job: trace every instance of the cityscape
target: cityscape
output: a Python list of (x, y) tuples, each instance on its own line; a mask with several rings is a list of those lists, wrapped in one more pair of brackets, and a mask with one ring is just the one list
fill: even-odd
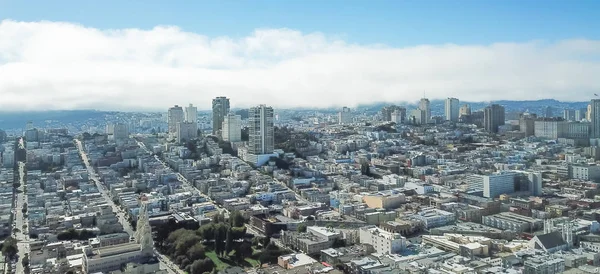
[(51, 1), (0, 1), (0, 274), (493, 274), (600, 274), (600, 77), (600, 2), (594, 1), (453, 1), (356, 0), (298, 1)]

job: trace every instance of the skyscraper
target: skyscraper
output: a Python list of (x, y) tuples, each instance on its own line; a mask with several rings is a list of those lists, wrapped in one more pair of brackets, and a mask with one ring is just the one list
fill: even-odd
[(456, 98), (447, 98), (445, 101), (445, 118), (447, 121), (458, 122), (459, 114), (459, 108), (460, 108), (459, 104), (459, 100)]
[(226, 115), (230, 112), (230, 102), (228, 98), (224, 97), (218, 97), (212, 100), (212, 109), (213, 121), (212, 125), (213, 129), (213, 134), (218, 134), (218, 130), (219, 132), (222, 128), (222, 124), (225, 116)]
[(274, 152), (274, 126), (273, 121), (274, 115), (273, 108), (263, 105), (250, 108), (248, 122), (249, 132), (248, 153), (255, 155), (269, 154)]
[(594, 138), (600, 138), (600, 99), (593, 99), (590, 104), (590, 108), (591, 130), (591, 137)]
[(430, 101), (426, 98), (422, 98), (419, 103), (419, 110), (425, 111), (425, 121), (421, 122), (424, 124), (427, 124), (431, 118), (431, 114)]
[(191, 104), (189, 104), (189, 106), (185, 108), (185, 122), (192, 123), (197, 123), (197, 107), (196, 107)]
[(236, 142), (241, 142), (241, 116), (230, 113), (225, 116), (222, 127), (222, 137), (223, 141)]
[(569, 121), (575, 121), (576, 111), (572, 109), (564, 109), (563, 112), (563, 119)]
[(352, 114), (350, 108), (344, 106), (340, 112), (338, 112), (338, 124), (348, 124), (352, 123)]
[(505, 124), (505, 109), (501, 106), (496, 104), (492, 104), (484, 109), (484, 127), (487, 132), (498, 133), (498, 127)]
[(382, 120), (385, 121), (392, 121), (392, 113), (396, 111), (400, 112), (401, 114), (403, 111), (404, 115), (406, 113), (406, 109), (402, 107), (394, 105), (389, 105), (391, 106), (387, 106), (383, 107), (381, 111), (382, 115)]
[(168, 109), (168, 133), (172, 135), (173, 136), (175, 136), (177, 132), (177, 123), (185, 122), (184, 121), (184, 113), (183, 108), (177, 105)]

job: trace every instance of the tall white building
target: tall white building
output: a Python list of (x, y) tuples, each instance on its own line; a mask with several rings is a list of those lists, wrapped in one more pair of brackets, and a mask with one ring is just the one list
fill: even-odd
[(249, 132), (248, 153), (255, 155), (271, 154), (274, 150), (274, 126), (273, 121), (274, 115), (273, 108), (265, 105), (249, 108), (249, 115), (248, 124)]
[(241, 142), (241, 115), (235, 115), (229, 112), (224, 118), (222, 126), (222, 138), (224, 141), (235, 142)]
[(425, 121), (421, 123), (425, 124), (429, 123), (429, 121), (431, 118), (431, 114), (430, 101), (426, 98), (422, 98), (419, 103), (419, 109), (425, 112)]
[(359, 229), (359, 235), (360, 243), (364, 244), (368, 244), (372, 245), (376, 253), (381, 254), (396, 254), (402, 251), (406, 246), (406, 238), (401, 235), (402, 234), (388, 232), (379, 228), (375, 226), (366, 226)]
[(191, 104), (189, 104), (189, 106), (185, 108), (185, 122), (196, 123), (197, 123), (197, 107), (196, 107)]
[(496, 198), (502, 194), (507, 194), (514, 193), (515, 189), (515, 173), (511, 172), (502, 172), (504, 173), (499, 173), (488, 175), (483, 176), (483, 196), (487, 198)]
[(338, 123), (341, 124), (348, 124), (352, 123), (352, 119), (353, 120), (350, 108), (345, 107), (344, 106), (340, 112), (338, 112)]
[(460, 106), (459, 105), (459, 100), (456, 98), (447, 98), (445, 101), (445, 118), (447, 121), (458, 122)]
[(168, 109), (168, 131), (170, 135), (175, 136), (177, 133), (177, 124), (183, 122), (184, 122), (184, 113), (183, 108), (177, 105)]
[(181, 122), (177, 124), (176, 136), (176, 140), (177, 142), (181, 142), (183, 140), (189, 141), (197, 138), (197, 132), (198, 128), (197, 123), (185, 122)]
[(212, 104), (212, 119), (213, 121), (212, 125), (213, 129), (213, 134), (217, 134), (221, 129), (224, 117), (230, 112), (230, 102), (228, 98), (224, 97), (217, 97), (213, 99)]

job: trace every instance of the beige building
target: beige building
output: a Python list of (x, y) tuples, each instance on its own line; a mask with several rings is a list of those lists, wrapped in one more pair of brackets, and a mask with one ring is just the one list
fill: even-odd
[(369, 208), (377, 208), (394, 209), (399, 208), (401, 204), (406, 202), (406, 198), (404, 194), (401, 193), (397, 194), (390, 194), (379, 193), (375, 194), (371, 194), (363, 196), (363, 202), (366, 203)]

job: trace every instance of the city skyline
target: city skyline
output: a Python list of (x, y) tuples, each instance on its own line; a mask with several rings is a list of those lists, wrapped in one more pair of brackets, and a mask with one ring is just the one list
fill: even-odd
[[(189, 13), (182, 13), (179, 19), (162, 17), (152, 18), (143, 16), (164, 8), (182, 10), (186, 5), (165, 6), (154, 3), (129, 20), (118, 14), (113, 22), (105, 22), (94, 16), (87, 18), (53, 9), (47, 14), (25, 13), (26, 7), (13, 3), (7, 4), (0, 16), (0, 73), (1, 110), (94, 109), (128, 111), (158, 110), (182, 102), (193, 102), (200, 110), (210, 109), (210, 100), (220, 95), (233, 99), (233, 108), (245, 108), (265, 104), (278, 108), (310, 107), (323, 108), (385, 102), (416, 102), (424, 95), (431, 100), (455, 97), (462, 101), (529, 100), (552, 98), (563, 101), (588, 101), (600, 88), (594, 76), (600, 73), (600, 38), (595, 31), (598, 20), (584, 20), (596, 6), (596, 2), (580, 1), (574, 6), (551, 0), (548, 8), (539, 9), (538, 17), (523, 17), (535, 1), (485, 4), (464, 0), (463, 11), (444, 5), (428, 8), (426, 4), (382, 2), (363, 11), (364, 17), (352, 17), (365, 24), (358, 33), (338, 22), (330, 24), (316, 10), (333, 10), (342, 3), (335, 1), (320, 5), (312, 3), (301, 10), (317, 20), (312, 24), (282, 19), (272, 13), (298, 5), (264, 1), (274, 8), (264, 20), (257, 20), (255, 11), (238, 18), (244, 27), (214, 25), (214, 30), (198, 22), (216, 23), (214, 16), (207, 16), (195, 22)], [(401, 27), (395, 35), (379, 21), (368, 24), (368, 14), (379, 13), (386, 18), (393, 11), (424, 14), (423, 19), (413, 16), (389, 21), (390, 26)], [(207, 3), (201, 13), (213, 11), (223, 17), (236, 14), (247, 3), (232, 1), (223, 6), (231, 6), (228, 14), (224, 7)], [(503, 29), (490, 19), (481, 19), (478, 14), (500, 16), (512, 19)], [(354, 8), (347, 14), (361, 14), (362, 2), (352, 0), (347, 6)], [(72, 8), (79, 7), (84, 15), (97, 5), (78, 5), (72, 1)], [(137, 7), (133, 4), (116, 4), (126, 11)], [(420, 25), (428, 28), (419, 36), (413, 31)], [(433, 14), (444, 15), (432, 23)], [(566, 15), (558, 13), (560, 9), (574, 13)]]

